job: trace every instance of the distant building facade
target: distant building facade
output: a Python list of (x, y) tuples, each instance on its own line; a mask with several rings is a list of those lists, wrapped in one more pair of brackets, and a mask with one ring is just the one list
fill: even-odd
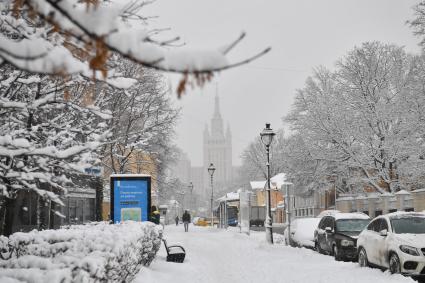
[(171, 169), (172, 175), (178, 178), (181, 182), (189, 184), (191, 181), (193, 185), (193, 194), (200, 198), (200, 205), (204, 207), (208, 207), (211, 194), (211, 179), (207, 170), (212, 162), (216, 169), (213, 176), (214, 186), (214, 191), (217, 197), (219, 193), (229, 189), (239, 175), (240, 167), (233, 166), (232, 157), (232, 132), (228, 124), (225, 131), (223, 118), (221, 117), (219, 98), (217, 95), (215, 99), (213, 115), (209, 124), (206, 125), (203, 133), (203, 161), (201, 166), (192, 166), (190, 159), (186, 153), (180, 152), (178, 159)]
[(224, 123), (220, 112), (219, 97), (216, 95), (215, 100), (214, 111), (210, 126), (206, 125), (203, 134), (203, 163), (204, 171), (203, 175), (204, 191), (204, 195), (208, 195), (210, 184), (210, 178), (207, 169), (212, 162), (216, 169), (214, 176), (214, 184), (220, 187), (224, 187), (232, 182), (233, 178), (232, 153), (232, 135), (229, 125), (224, 132)]
[(179, 150), (178, 158), (171, 168), (172, 175), (177, 178), (182, 182), (188, 184), (192, 181), (193, 183), (191, 162), (187, 154), (188, 153), (182, 152), (184, 151)]
[(204, 168), (203, 166), (199, 166), (197, 167), (191, 167), (191, 176), (192, 180), (191, 181), (194, 187), (194, 192), (196, 192), (199, 194), (203, 191), (204, 185)]

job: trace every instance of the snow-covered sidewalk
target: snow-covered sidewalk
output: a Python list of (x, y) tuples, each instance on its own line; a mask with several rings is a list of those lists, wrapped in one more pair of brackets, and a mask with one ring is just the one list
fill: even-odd
[(357, 263), (343, 262), (336, 262), (332, 257), (318, 254), (312, 250), (288, 247), (281, 244), (269, 245), (265, 242), (264, 232), (254, 232), (249, 236), (239, 233), (235, 230), (220, 230), (216, 228), (190, 226), (188, 234), (184, 232), (183, 224), (177, 227), (170, 225), (165, 227), (164, 236), (170, 244), (180, 244), (184, 246), (187, 254), (184, 263), (172, 263), (166, 262), (166, 252), (163, 245), (155, 260), (149, 268), (143, 267), (134, 282), (140, 283), (187, 283), (191, 282), (208, 283), (267, 282), (304, 283), (308, 282), (339, 283), (361, 282), (390, 283), (416, 282), (411, 279), (399, 275), (392, 275), (387, 272), (383, 272), (377, 269), (365, 268), (360, 268)]

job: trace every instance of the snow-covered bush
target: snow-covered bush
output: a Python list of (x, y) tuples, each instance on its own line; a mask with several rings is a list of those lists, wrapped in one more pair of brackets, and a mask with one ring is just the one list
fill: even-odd
[(33, 231), (29, 233), (15, 233), (8, 238), (0, 237), (1, 258), (0, 265), (0, 278), (8, 278), (26, 282), (129, 282), (137, 273), (142, 265), (147, 266), (151, 263), (160, 247), (162, 235), (162, 228), (151, 223), (142, 223), (129, 221), (119, 224), (109, 224), (105, 222), (82, 225), (77, 225), (57, 230)]

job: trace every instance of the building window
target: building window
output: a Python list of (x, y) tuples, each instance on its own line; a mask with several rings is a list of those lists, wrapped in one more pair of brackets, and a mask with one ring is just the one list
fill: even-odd
[(84, 200), (85, 207), (84, 208), (84, 222), (94, 221), (95, 207), (94, 203), (95, 199), (91, 198), (89, 198)]
[(68, 207), (68, 212), (69, 210), (68, 217), (68, 224), (75, 224), (77, 220), (77, 200), (73, 198), (69, 198)]

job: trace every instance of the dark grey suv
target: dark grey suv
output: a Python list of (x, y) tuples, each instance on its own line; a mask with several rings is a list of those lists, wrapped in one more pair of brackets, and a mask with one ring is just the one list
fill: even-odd
[(329, 254), (334, 256), (336, 260), (357, 260), (357, 255), (356, 242), (359, 234), (370, 221), (370, 217), (362, 213), (344, 213), (336, 212), (334, 213), (330, 213), (322, 218), (317, 227), (314, 235), (315, 243), (315, 247), (318, 252), (325, 254)]

